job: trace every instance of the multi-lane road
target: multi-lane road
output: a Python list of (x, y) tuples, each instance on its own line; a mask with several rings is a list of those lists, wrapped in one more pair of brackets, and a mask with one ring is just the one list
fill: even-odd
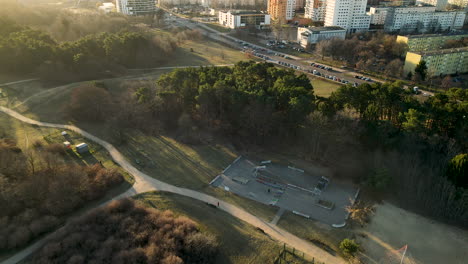
[[(354, 84), (378, 82), (384, 82), (381, 80), (376, 80), (371, 77), (360, 74), (344, 69), (329, 66), (317, 63), (309, 59), (302, 58), (275, 50), (239, 39), (228, 34), (220, 32), (208, 26), (203, 22), (198, 20), (186, 18), (176, 13), (173, 13), (168, 10), (165, 10), (171, 15), (168, 17), (166, 22), (176, 25), (186, 27), (192, 29), (201, 29), (204, 35), (212, 39), (226, 44), (241, 51), (250, 53), (255, 56), (268, 62), (274, 63), (280, 66), (289, 68), (312, 75), (317, 78), (322, 78), (332, 82), (343, 84), (347, 83)], [(355, 78), (355, 76), (360, 76), (369, 80)], [(316, 66), (316, 65), (324, 66), (322, 68)], [(313, 62), (314, 66), (311, 65)]]

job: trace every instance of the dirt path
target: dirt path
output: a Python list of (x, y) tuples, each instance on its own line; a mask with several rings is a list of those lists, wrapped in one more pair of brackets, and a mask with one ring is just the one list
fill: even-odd
[[(37, 121), (26, 117), (11, 109), (0, 106), (0, 111), (5, 113), (25, 123), (41, 126), (70, 130), (80, 134), (89, 139), (103, 146), (110, 154), (116, 163), (135, 177), (135, 182), (134, 186), (124, 193), (113, 198), (120, 199), (124, 197), (130, 197), (136, 194), (156, 190), (170, 192), (190, 197), (205, 202), (213, 204), (219, 203), (220, 209), (250, 224), (263, 230), (266, 234), (279, 241), (287, 244), (295, 248), (312, 256), (317, 260), (329, 264), (337, 264), (346, 263), (343, 259), (333, 256), (325, 251), (279, 228), (264, 221), (253, 215), (248, 213), (240, 208), (209, 195), (188, 189), (177, 187), (155, 179), (143, 173), (130, 164), (120, 152), (111, 144), (75, 126), (67, 125), (55, 124)], [(2, 262), (2, 264), (10, 264), (17, 263), (32, 253), (43, 245), (51, 235), (49, 235), (19, 252), (10, 258)]]
[[(12, 107), (13, 108), (17, 108), (27, 103), (33, 99), (44, 98), (41, 102), (46, 103), (51, 100), (55, 98), (60, 96), (61, 92), (74, 88), (82, 84), (88, 83), (91, 81), (81, 81), (79, 82), (71, 83), (64, 85), (48, 89), (44, 91), (35, 94), (25, 99)], [(187, 65), (181, 66), (161, 67), (153, 68), (133, 69), (129, 69), (129, 71), (152, 70), (165, 70), (174, 69), (193, 68), (197, 68), (206, 66), (219, 67), (229, 66), (233, 66), (233, 64), (224, 64), (220, 65), (210, 65), (188, 66)], [(137, 74), (113, 78), (99, 79), (103, 81), (114, 80), (118, 80), (120, 79), (125, 80), (138, 79), (153, 75), (153, 73), (143, 73)], [(5, 85), (11, 85), (38, 80), (40, 79), (30, 79), (10, 83), (0, 84), (0, 86)]]

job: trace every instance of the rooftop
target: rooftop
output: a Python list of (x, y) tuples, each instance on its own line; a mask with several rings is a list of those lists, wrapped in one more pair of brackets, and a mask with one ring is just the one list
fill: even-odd
[(337, 30), (345, 30), (344, 28), (336, 26), (327, 26), (325, 27), (308, 27), (307, 29), (314, 32), (326, 31)]
[(443, 54), (456, 53), (468, 52), (468, 47), (463, 47), (461, 48), (445, 49), (430, 51), (415, 52), (411, 52), (411, 53), (418, 54), (423, 56), (427, 56)]
[(468, 32), (452, 32), (454, 33), (442, 34), (431, 34), (413, 35), (409, 35), (403, 36), (411, 39), (418, 38), (428, 38), (432, 37), (447, 36), (467, 35), (468, 35)]
[(259, 11), (240, 10), (226, 10), (224, 11), (219, 11), (225, 13), (229, 12), (234, 15), (248, 15), (265, 14)]

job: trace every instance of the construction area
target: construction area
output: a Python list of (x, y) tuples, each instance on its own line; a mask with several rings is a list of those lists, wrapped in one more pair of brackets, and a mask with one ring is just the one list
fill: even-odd
[(222, 188), (227, 191), (255, 200), (264, 204), (278, 207), (282, 210), (290, 211), (303, 217), (316, 220), (337, 227), (344, 226), (347, 216), (346, 206), (350, 205), (351, 201), (355, 200), (359, 190), (350, 185), (332, 182), (329, 178), (321, 175), (312, 175), (299, 168), (274, 163), (268, 160), (262, 161), (253, 161), (243, 157), (239, 157), (210, 183), (212, 186)]

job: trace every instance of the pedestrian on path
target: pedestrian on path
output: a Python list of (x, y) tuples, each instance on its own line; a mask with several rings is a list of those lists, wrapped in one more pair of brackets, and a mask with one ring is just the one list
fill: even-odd
[(219, 202), (218, 200), (217, 205), (219, 208)]

